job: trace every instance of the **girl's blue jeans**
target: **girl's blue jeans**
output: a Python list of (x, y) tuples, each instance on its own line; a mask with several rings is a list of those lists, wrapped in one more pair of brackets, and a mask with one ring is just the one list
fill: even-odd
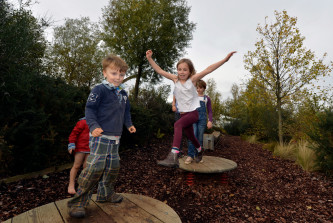
[[(193, 128), (194, 134), (198, 141), (199, 141), (201, 148), (203, 145), (203, 138), (207, 123), (206, 106), (204, 101), (200, 101), (200, 106), (197, 110), (199, 115), (198, 121), (193, 124)], [(198, 153), (196, 148), (189, 139), (188, 144), (188, 156), (189, 156), (193, 158), (198, 155), (196, 154)]]
[[(202, 148), (203, 144), (203, 137), (206, 127), (207, 123), (206, 118), (204, 119), (200, 119), (199, 117), (199, 120), (195, 123), (193, 124), (193, 128), (195, 136), (198, 140)], [(190, 140), (188, 140), (188, 156), (192, 157), (193, 159), (196, 155), (197, 157), (197, 150)]]

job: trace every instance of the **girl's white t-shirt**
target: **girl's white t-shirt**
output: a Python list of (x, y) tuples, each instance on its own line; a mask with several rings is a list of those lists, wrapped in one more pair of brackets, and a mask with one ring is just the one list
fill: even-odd
[(179, 79), (175, 84), (174, 93), (177, 103), (179, 113), (180, 112), (191, 112), (197, 109), (200, 105), (199, 98), (197, 93), (196, 88), (192, 82), (193, 81), (189, 78), (184, 84), (180, 83)]

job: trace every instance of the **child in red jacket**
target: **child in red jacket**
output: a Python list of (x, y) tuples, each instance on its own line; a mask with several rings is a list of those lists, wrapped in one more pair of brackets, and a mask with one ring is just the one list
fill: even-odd
[(68, 150), (70, 154), (74, 154), (74, 163), (72, 168), (71, 169), (70, 173), (70, 177), (68, 189), (68, 193), (70, 194), (74, 194), (76, 193), (75, 186), (75, 179), (78, 172), (82, 165), (84, 169), (85, 167), (87, 158), (90, 152), (89, 143), (89, 130), (85, 117), (78, 121), (76, 125), (72, 131), (69, 137), (69, 139)]

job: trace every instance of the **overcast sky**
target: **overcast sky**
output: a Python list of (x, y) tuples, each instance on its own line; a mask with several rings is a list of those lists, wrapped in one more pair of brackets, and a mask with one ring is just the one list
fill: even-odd
[[(289, 16), (298, 18), (296, 26), (300, 29), (301, 34), (306, 38), (304, 44), (307, 49), (311, 49), (319, 59), (326, 51), (328, 55), (325, 63), (333, 60), (333, 12), (333, 0), (231, 0), (188, 0), (187, 2), (191, 9), (189, 20), (197, 24), (190, 47), (186, 51), (185, 57), (190, 58), (193, 62), (197, 71), (201, 71), (211, 64), (223, 58), (231, 51), (239, 51), (229, 61), (217, 70), (205, 77), (204, 80), (212, 78), (216, 81), (218, 88), (224, 99), (230, 96), (230, 90), (233, 83), (239, 84), (242, 83), (242, 79), (247, 78), (248, 73), (244, 68), (243, 59), (245, 54), (249, 51), (253, 51), (255, 43), (259, 36), (256, 30), (258, 24), (264, 25), (266, 15), (269, 21), (274, 22), (274, 10), (280, 11), (286, 10)], [(101, 17), (102, 8), (108, 4), (108, 0), (38, 0), (39, 4), (35, 4), (32, 8), (34, 15), (38, 17), (46, 16), (51, 18), (55, 21), (54, 25), (62, 25), (64, 22), (64, 18), (78, 18), (82, 16), (88, 16), (93, 21), (97, 22)], [(12, 0), (10, 1), (17, 4), (18, 1)], [(165, 83), (171, 84), (169, 80)]]

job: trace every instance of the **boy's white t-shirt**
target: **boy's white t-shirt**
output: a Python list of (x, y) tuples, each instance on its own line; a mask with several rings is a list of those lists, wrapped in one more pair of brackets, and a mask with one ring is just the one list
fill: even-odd
[(193, 84), (191, 79), (190, 78), (183, 84), (179, 82), (181, 81), (177, 81), (175, 84), (174, 93), (177, 103), (179, 113), (180, 112), (191, 112), (197, 109), (200, 105), (199, 98), (197, 93), (196, 88)]

